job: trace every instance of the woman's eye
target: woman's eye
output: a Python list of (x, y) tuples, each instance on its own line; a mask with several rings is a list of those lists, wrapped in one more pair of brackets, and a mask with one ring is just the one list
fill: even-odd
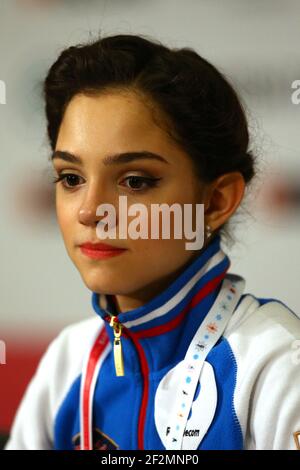
[[(158, 181), (162, 178), (140, 177), (142, 176), (131, 175), (133, 176), (129, 176), (123, 180), (127, 183), (126, 186), (131, 192), (143, 191), (144, 190), (156, 186)], [(69, 174), (61, 174), (52, 181), (56, 184), (61, 181), (64, 188), (69, 189), (75, 188), (79, 183), (81, 177), (75, 174)]]
[[(141, 176), (129, 176), (123, 180), (127, 182), (131, 185), (127, 186), (131, 191), (141, 191), (144, 189), (151, 188), (149, 187), (154, 187), (158, 184), (156, 183), (162, 178), (139, 177)], [(143, 184), (147, 186), (141, 187)]]
[(74, 174), (61, 174), (53, 180), (53, 183), (57, 183), (60, 181), (62, 181), (62, 185), (67, 189), (69, 189), (73, 188), (77, 186), (78, 179), (80, 179), (80, 177), (78, 175)]

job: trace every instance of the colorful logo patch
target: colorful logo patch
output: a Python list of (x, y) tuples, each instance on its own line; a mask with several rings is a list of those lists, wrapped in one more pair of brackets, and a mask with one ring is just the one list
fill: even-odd
[[(93, 450), (118, 450), (119, 446), (109, 437), (97, 428), (93, 428)], [(80, 433), (77, 433), (72, 439), (73, 444), (74, 446), (74, 450), (80, 450), (81, 448)]]
[(293, 434), (296, 445), (296, 447), (299, 451), (300, 449), (300, 431), (296, 431), (298, 432), (294, 432)]

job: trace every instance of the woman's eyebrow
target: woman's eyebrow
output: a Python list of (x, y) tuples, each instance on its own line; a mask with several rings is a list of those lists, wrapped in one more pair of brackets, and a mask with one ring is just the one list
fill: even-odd
[[(107, 166), (107, 165), (127, 163), (132, 161), (145, 159), (149, 159), (156, 160), (169, 164), (167, 160), (160, 155), (149, 151), (136, 151), (134, 152), (127, 152), (110, 155), (106, 156), (102, 161), (103, 164)], [(55, 150), (51, 157), (51, 162), (55, 159), (59, 159), (63, 160), (67, 162), (78, 164), (83, 164), (81, 157), (75, 155), (67, 151)]]

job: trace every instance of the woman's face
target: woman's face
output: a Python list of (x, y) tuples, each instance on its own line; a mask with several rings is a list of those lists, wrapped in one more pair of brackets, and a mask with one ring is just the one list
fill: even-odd
[[(67, 251), (87, 287), (94, 292), (114, 294), (123, 306), (123, 311), (139, 306), (163, 290), (186, 266), (194, 257), (199, 255), (199, 250), (187, 250), (185, 245), (188, 240), (184, 236), (180, 239), (174, 238), (171, 225), (171, 238), (163, 239), (161, 229), (159, 239), (151, 239), (151, 204), (181, 204), (201, 204), (204, 188), (196, 177), (190, 158), (153, 119), (150, 109), (133, 93), (113, 92), (109, 94), (96, 96), (75, 95), (67, 107), (60, 128), (55, 150), (68, 152), (81, 158), (81, 163), (69, 162), (57, 157), (52, 159), (56, 175), (69, 174), (75, 175), (56, 184), (56, 203), (57, 217)], [(96, 226), (103, 216), (96, 215), (97, 206), (104, 203), (112, 204), (116, 210), (116, 229), (119, 224), (119, 195), (127, 196), (127, 206), (139, 202), (148, 208), (149, 239), (133, 238), (118, 239), (118, 230), (116, 239), (101, 240), (97, 237)], [(79, 245), (89, 241), (96, 241), (127, 249), (122, 254), (104, 259), (92, 259), (82, 253)], [(105, 157), (126, 152), (138, 152), (147, 151), (160, 155), (163, 160), (153, 159), (140, 159), (122, 163), (104, 163)], [(152, 179), (159, 178), (153, 187), (146, 180), (134, 181), (128, 176), (138, 176)], [(127, 216), (128, 224), (137, 216)], [(193, 229), (195, 229), (195, 214), (193, 210)]]

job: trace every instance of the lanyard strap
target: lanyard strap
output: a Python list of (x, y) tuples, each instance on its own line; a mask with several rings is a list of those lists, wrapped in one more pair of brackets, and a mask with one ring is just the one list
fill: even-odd
[(219, 293), (210, 310), (198, 329), (188, 349), (183, 362), (184, 363), (181, 385), (174, 392), (176, 396), (170, 415), (170, 420), (168, 424), (169, 432), (166, 441), (168, 450), (180, 450), (182, 447), (183, 438), (189, 415), (191, 409), (205, 359), (209, 352), (217, 342), (222, 335), (241, 296), (245, 286), (245, 279), (240, 276), (228, 273), (224, 279)]

